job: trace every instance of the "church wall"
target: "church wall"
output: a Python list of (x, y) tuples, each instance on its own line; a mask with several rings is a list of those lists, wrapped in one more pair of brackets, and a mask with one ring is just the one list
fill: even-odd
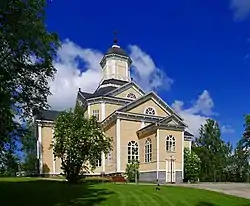
[(107, 103), (105, 105), (105, 110), (106, 110), (105, 114), (105, 118), (109, 116), (111, 114), (116, 110), (122, 107), (122, 105), (113, 104)]
[[(139, 141), (136, 132), (138, 130), (141, 128), (141, 123), (139, 120), (138, 122), (134, 121), (125, 120), (121, 120), (120, 127), (120, 132), (121, 130), (120, 137), (120, 153), (121, 171), (125, 171), (128, 160), (127, 155), (128, 157), (128, 143), (131, 141), (136, 141), (139, 145)], [(141, 152), (139, 148), (139, 156)]]
[(102, 112), (101, 107), (101, 103), (95, 103), (97, 104), (93, 104), (89, 105), (90, 109), (89, 108), (90, 114), (91, 117), (93, 113), (93, 110), (99, 110), (99, 122), (101, 120), (101, 116)]
[[(152, 132), (142, 138), (140, 138), (139, 143), (139, 148), (141, 152), (140, 153), (140, 160), (139, 158), (140, 164), (140, 171), (154, 170), (158, 167), (156, 167), (157, 153), (156, 134), (155, 130), (154, 132), (153, 130)], [(152, 158), (151, 162), (145, 162), (145, 144), (147, 139), (150, 139), (152, 144)]]
[(52, 141), (52, 127), (48, 125), (44, 125), (43, 127), (42, 125), (42, 159), (43, 169), (42, 173), (52, 173), (53, 171), (53, 150), (54, 149), (50, 148)]
[(125, 98), (127, 98), (127, 96), (130, 92), (131, 93), (135, 94), (136, 98), (138, 98), (142, 96), (134, 87), (131, 87), (126, 90), (116, 95), (116, 97)]
[(111, 137), (112, 139), (112, 145), (111, 156), (112, 158), (110, 162), (106, 157), (105, 160), (105, 173), (110, 173), (115, 172), (116, 164), (116, 146), (115, 148), (116, 142), (116, 124), (114, 123), (111, 125), (107, 128), (106, 128), (105, 132), (106, 136)]
[[(175, 169), (180, 171), (181, 169), (182, 171), (182, 156), (183, 152), (182, 148), (182, 132), (180, 131), (162, 130), (159, 130), (159, 147), (160, 145), (159, 152), (160, 169), (166, 169), (166, 159), (170, 159), (172, 155), (176, 160), (175, 161)], [(175, 137), (176, 144), (175, 147), (175, 152), (167, 152), (166, 149), (166, 137), (169, 135), (171, 135)]]
[(127, 112), (130, 112), (135, 113), (144, 114), (146, 108), (151, 107), (153, 107), (156, 111), (156, 116), (159, 116), (166, 117), (170, 115), (166, 112), (158, 105), (152, 100), (151, 99), (147, 101), (132, 109)]
[(189, 148), (191, 151), (191, 140), (184, 140), (184, 148)]

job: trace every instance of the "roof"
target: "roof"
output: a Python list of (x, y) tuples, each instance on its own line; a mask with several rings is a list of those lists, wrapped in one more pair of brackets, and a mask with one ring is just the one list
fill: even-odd
[(113, 79), (108, 79), (103, 81), (101, 85), (109, 84), (113, 84), (121, 86), (128, 83), (128, 81), (126, 81), (115, 79), (111, 78)]
[[(104, 96), (110, 92), (118, 88), (117, 87), (117, 86), (121, 86), (126, 84), (129, 82), (115, 79), (107, 79), (109, 80), (104, 80), (102, 83), (97, 89), (94, 93), (90, 93), (79, 91), (79, 92), (84, 98), (88, 99), (96, 97)], [(116, 86), (108, 86), (102, 87), (100, 86), (107, 85), (109, 84), (118, 85)]]
[(35, 116), (37, 120), (44, 120), (53, 121), (58, 117), (61, 112), (60, 111), (46, 110), (40, 110)]
[(184, 136), (193, 137), (194, 137), (194, 135), (186, 131), (184, 132)]
[(129, 57), (125, 50), (117, 46), (112, 46), (114, 47), (109, 48), (105, 54), (105, 55), (112, 54), (116, 54), (124, 56)]

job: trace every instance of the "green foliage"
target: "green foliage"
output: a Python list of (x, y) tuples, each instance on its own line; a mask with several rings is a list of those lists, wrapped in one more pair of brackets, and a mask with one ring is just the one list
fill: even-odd
[(23, 171), (36, 173), (37, 171), (37, 154), (36, 145), (35, 126), (33, 122), (31, 121), (30, 120), (27, 124), (27, 128), (25, 136), (22, 138), (21, 139), (22, 146), (22, 150), (24, 154), (24, 161), (22, 164), (22, 169)]
[(199, 180), (198, 179), (200, 172), (200, 162), (201, 164), (200, 158), (196, 155), (194, 151), (191, 150), (191, 151), (187, 148), (185, 148), (184, 151), (184, 179), (191, 182), (195, 182)]
[(231, 153), (232, 147), (230, 143), (226, 143), (222, 140), (219, 126), (217, 122), (211, 119), (208, 119), (205, 124), (200, 127), (200, 137), (196, 138), (194, 143), (192, 149), (199, 157), (201, 161), (201, 168), (199, 177), (201, 181), (221, 181), (225, 180), (224, 168), (226, 167), (230, 157)]
[(126, 169), (125, 173), (127, 177), (128, 181), (133, 182), (135, 182), (137, 180), (138, 182), (139, 178), (139, 162), (137, 161), (133, 161), (131, 162), (126, 165)]
[(55, 125), (54, 134), (55, 140), (53, 145), (54, 147), (54, 152), (55, 156), (61, 158), (62, 168), (65, 175), (69, 182), (77, 182), (80, 176), (79, 175), (94, 169), (97, 161), (101, 155), (103, 151), (105, 155), (106, 155), (111, 147), (111, 138), (105, 136), (100, 124), (94, 116), (88, 119), (84, 117), (84, 111), (82, 107), (77, 104), (74, 112), (70, 111), (66, 111), (62, 112), (56, 120)]
[(96, 184), (101, 183), (105, 183), (113, 181), (110, 179), (112, 178), (102, 177), (86, 177), (84, 178), (83, 178), (81, 182), (84, 183)]
[(32, 115), (33, 111), (48, 107), (47, 98), (50, 94), (48, 82), (52, 80), (56, 71), (53, 65), (53, 61), (59, 44), (58, 36), (54, 33), (48, 32), (44, 23), (45, 19), (46, 0), (3, 0), (0, 4), (0, 114), (0, 154), (3, 155), (7, 153), (1, 151), (6, 150), (6, 144), (14, 144), (18, 141), (17, 136), (22, 137), (25, 131), (20, 123), (12, 118), (16, 115), (22, 119)]
[(245, 127), (244, 131), (243, 136), (238, 142), (233, 155), (231, 165), (230, 164), (231, 173), (233, 173), (236, 178), (235, 179), (236, 181), (245, 182), (245, 181), (249, 182), (250, 167), (249, 162), (250, 164), (250, 115), (246, 115), (245, 117), (245, 121), (244, 126)]

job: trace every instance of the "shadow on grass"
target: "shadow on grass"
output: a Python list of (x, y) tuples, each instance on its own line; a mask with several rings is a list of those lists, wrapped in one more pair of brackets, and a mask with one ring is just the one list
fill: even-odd
[(213, 203), (207, 202), (205, 201), (201, 201), (194, 206), (218, 206)]
[(108, 198), (112, 194), (109, 190), (95, 188), (94, 185), (88, 184), (74, 185), (70, 185), (66, 182), (55, 181), (49, 180), (37, 180), (33, 181), (10, 182), (6, 181), (0, 182), (0, 195), (1, 205), (12, 206), (35, 206), (33, 205), (40, 206), (83, 206), (81, 205), (88, 206), (97, 205)]

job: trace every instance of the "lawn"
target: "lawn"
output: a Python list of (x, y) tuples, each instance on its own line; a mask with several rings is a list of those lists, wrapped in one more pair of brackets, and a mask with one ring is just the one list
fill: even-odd
[(139, 185), (129, 185), (117, 184), (117, 185), (108, 183), (91, 185), (90, 184), (78, 185), (69, 185), (65, 182), (59, 181), (46, 180), (27, 178), (2, 178), (0, 181), (0, 205), (3, 206), (84, 206), (91, 205), (120, 206), (144, 206), (148, 205), (153, 206), (159, 205), (166, 206), (250, 206), (250, 200), (243, 199), (214, 192), (190, 188), (166, 186), (161, 186), (160, 191), (155, 190), (155, 186)]

